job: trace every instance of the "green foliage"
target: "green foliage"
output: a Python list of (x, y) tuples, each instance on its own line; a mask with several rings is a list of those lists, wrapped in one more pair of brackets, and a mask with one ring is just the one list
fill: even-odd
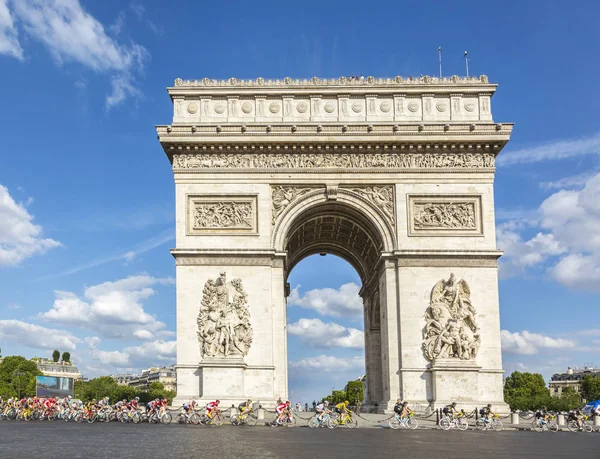
[(346, 391), (344, 390), (333, 390), (331, 395), (328, 396), (323, 399), (329, 401), (329, 403), (334, 404), (334, 405), (345, 401), (346, 399)]
[[(35, 396), (36, 382), (36, 376), (43, 374), (38, 369), (36, 363), (19, 356), (11, 356), (5, 358), (0, 365), (0, 396), (5, 398), (18, 396), (19, 385), (21, 392), (21, 397)], [(21, 373), (20, 377), (17, 373)]]
[(63, 352), (62, 357), (62, 361), (65, 362), (70, 362), (70, 358), (71, 356), (69, 352)]
[(143, 391), (131, 386), (118, 385), (114, 379), (108, 376), (103, 376), (85, 382), (81, 380), (75, 383), (75, 397), (87, 402), (93, 399), (98, 400), (108, 396), (112, 404), (124, 399), (130, 400), (137, 396), (140, 398), (140, 404), (144, 404), (156, 398), (167, 398), (169, 405), (177, 393), (173, 391), (167, 391), (162, 383), (156, 382), (151, 383), (147, 392)]
[(566, 387), (562, 392), (560, 397), (551, 397), (550, 401), (548, 404), (547, 408), (552, 411), (563, 412), (567, 412), (582, 406), (582, 402), (581, 397), (575, 389), (571, 387)]
[(59, 350), (54, 350), (52, 356), (53, 361), (55, 362), (59, 362), (60, 357), (60, 353)]
[(552, 402), (549, 390), (541, 374), (523, 373), (516, 371), (506, 378), (504, 393), (505, 402), (509, 404), (511, 409), (524, 411), (531, 410), (535, 410), (548, 405)]
[(358, 405), (363, 403), (364, 397), (364, 386), (362, 382), (358, 380), (354, 380), (348, 382), (345, 388), (346, 394), (346, 399), (353, 405)]
[(582, 391), (581, 396), (587, 401), (594, 401), (600, 398), (600, 376), (586, 375), (582, 381)]

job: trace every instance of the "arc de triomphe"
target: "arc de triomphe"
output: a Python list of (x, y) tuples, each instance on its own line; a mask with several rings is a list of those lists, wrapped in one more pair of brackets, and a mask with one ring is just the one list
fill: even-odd
[(159, 141), (172, 164), (176, 191), (176, 248), (171, 251), (176, 261), (177, 307), (177, 401), (218, 398), (228, 405), (249, 397), (268, 406), (279, 397), (287, 397), (286, 296), (290, 293), (286, 278), (299, 260), (316, 253), (332, 253), (349, 261), (361, 277), (364, 308), (367, 401), (387, 411), (397, 398), (436, 407), (455, 400), (466, 408), (488, 403), (503, 405), (497, 266), (501, 252), (496, 249), (493, 185), (495, 157), (509, 140), (513, 125), (493, 122), (490, 103), (496, 87), (483, 76), (476, 78), (313, 79), (309, 80), (178, 80), (168, 90), (174, 106), (173, 124), (157, 127)]

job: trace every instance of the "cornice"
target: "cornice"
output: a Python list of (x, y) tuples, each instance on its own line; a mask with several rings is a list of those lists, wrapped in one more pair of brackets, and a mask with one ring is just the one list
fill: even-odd
[(275, 141), (299, 142), (303, 141), (332, 142), (346, 142), (359, 141), (367, 143), (376, 137), (378, 142), (387, 139), (396, 142), (404, 140), (417, 141), (421, 138), (427, 141), (454, 141), (461, 138), (485, 137), (504, 144), (509, 140), (513, 127), (513, 123), (416, 123), (412, 124), (376, 123), (349, 124), (340, 122), (328, 123), (304, 123), (300, 124), (286, 123), (255, 123), (249, 124), (235, 123), (194, 125), (190, 124), (164, 125), (156, 126), (158, 137), (161, 143), (170, 143), (212, 141), (221, 144), (225, 142), (240, 142), (258, 141), (268, 143)]
[(254, 80), (244, 80), (233, 77), (226, 80), (219, 80), (208, 78), (197, 80), (184, 80), (180, 78), (175, 79), (173, 88), (190, 87), (196, 88), (201, 87), (215, 88), (230, 87), (272, 88), (289, 87), (305, 87), (309, 88), (322, 87), (387, 87), (434, 86), (441, 86), (490, 85), (486, 75), (463, 77), (455, 75), (443, 78), (425, 75), (418, 77), (408, 77), (396, 76), (392, 78), (377, 78), (373, 76), (363, 77), (350, 77), (330, 78), (332, 79), (314, 77), (310, 79), (294, 79), (287, 77), (280, 79), (266, 79), (259, 77)]

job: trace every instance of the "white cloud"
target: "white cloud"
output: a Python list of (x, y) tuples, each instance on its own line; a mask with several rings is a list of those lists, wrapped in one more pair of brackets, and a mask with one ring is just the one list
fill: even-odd
[(303, 342), (313, 347), (340, 347), (361, 349), (364, 348), (364, 332), (354, 328), (348, 328), (336, 323), (325, 323), (318, 319), (305, 319), (303, 318), (294, 323), (288, 324), (287, 329), (289, 334), (300, 337)]
[(540, 187), (545, 190), (559, 189), (570, 188), (580, 188), (596, 174), (596, 172), (585, 172), (587, 173), (577, 174), (572, 176), (568, 176), (554, 181), (541, 182)]
[(316, 289), (311, 290), (300, 295), (299, 291), (300, 285), (293, 289), (287, 301), (288, 305), (301, 307), (316, 310), (320, 315), (341, 316), (347, 316), (360, 317), (363, 313), (363, 305), (362, 300), (358, 294), (360, 287), (354, 283), (348, 283), (341, 286), (338, 290), (330, 288)]
[(84, 340), (90, 349), (95, 349), (97, 345), (101, 342), (101, 339), (99, 337), (95, 336), (91, 337), (85, 337)]
[(527, 268), (539, 266), (548, 260), (552, 260), (548, 272), (555, 280), (566, 286), (576, 289), (598, 291), (600, 287), (600, 211), (600, 172), (587, 181), (582, 190), (560, 190), (554, 193), (544, 201), (536, 212), (537, 220), (533, 223), (539, 230), (536, 235), (528, 239), (523, 237), (521, 233), (530, 229), (525, 225), (511, 221), (498, 226), (497, 239), (499, 248), (505, 250), (505, 257), (500, 261), (501, 276), (506, 277), (522, 272)]
[(109, 26), (109, 30), (115, 35), (119, 35), (122, 31), (125, 24), (125, 12), (121, 10), (115, 19), (115, 21)]
[(587, 155), (596, 155), (600, 154), (600, 132), (589, 136), (571, 139), (559, 140), (551, 141), (539, 146), (535, 147), (503, 152), (498, 158), (496, 162), (497, 166), (508, 166), (516, 164), (542, 162), (540, 161), (557, 160)]
[(0, 320), (0, 342), (16, 344), (33, 348), (46, 349), (75, 350), (77, 344), (81, 342), (80, 339), (63, 330), (51, 329), (17, 320)]
[(172, 364), (176, 359), (176, 341), (170, 341), (159, 340), (145, 343), (138, 346), (133, 346), (127, 347), (121, 350), (107, 351), (95, 349), (90, 351), (90, 357), (99, 360), (102, 364), (123, 369), (124, 368), (130, 369), (143, 368), (152, 366)]
[(538, 353), (540, 349), (570, 349), (575, 348), (576, 344), (574, 341), (560, 338), (553, 338), (540, 334), (530, 332), (526, 330), (512, 333), (506, 330), (501, 330), (501, 336), (502, 350), (507, 353), (525, 355), (533, 355)]
[(290, 367), (295, 368), (311, 370), (317, 370), (327, 372), (351, 371), (359, 370), (364, 372), (365, 365), (365, 361), (364, 357), (360, 356), (349, 358), (340, 358), (334, 356), (322, 355), (301, 359), (297, 361), (289, 362)]
[(60, 247), (61, 243), (52, 239), (42, 237), (42, 227), (38, 225), (32, 224), (33, 216), (29, 214), (24, 205), (16, 203), (9, 193), (7, 188), (0, 184), (0, 266), (14, 266), (26, 259), (38, 254), (42, 254), (53, 248)]
[[(8, 10), (6, 0), (0, 0), (0, 37), (10, 37), (0, 42), (11, 44), (8, 48), (15, 57), (22, 58), (22, 51), (17, 41), (11, 17), (17, 22), (28, 35), (41, 42), (47, 49), (59, 65), (69, 61), (80, 64), (96, 72), (110, 75), (112, 82), (112, 93), (107, 96), (106, 104), (109, 109), (128, 97), (141, 95), (134, 83), (134, 75), (143, 72), (144, 63), (150, 55), (143, 46), (135, 43), (123, 44), (108, 36), (101, 22), (85, 11), (78, 0), (10, 0), (12, 12)], [(118, 17), (112, 28), (114, 32), (119, 32), (122, 26)]]
[(67, 325), (71, 325), (96, 331), (107, 337), (116, 338), (147, 338), (151, 333), (155, 338), (169, 335), (163, 329), (165, 325), (144, 311), (141, 301), (153, 295), (156, 291), (150, 287), (160, 284), (173, 284), (173, 279), (159, 279), (143, 274), (112, 282), (108, 282), (85, 288), (82, 300), (75, 293), (58, 291), (54, 292), (56, 296), (52, 309), (39, 315), (45, 320)]
[(18, 40), (18, 36), (13, 17), (8, 7), (7, 2), (9, 0), (0, 0), (0, 54), (10, 55), (20, 60), (23, 60), (23, 50)]

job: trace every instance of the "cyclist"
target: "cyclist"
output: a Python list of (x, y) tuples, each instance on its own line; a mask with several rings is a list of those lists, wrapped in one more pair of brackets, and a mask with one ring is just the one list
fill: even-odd
[(240, 420), (242, 420), (251, 410), (252, 412), (252, 401), (253, 400), (249, 399), (239, 404), (238, 408), (240, 412), (238, 418)]
[(321, 402), (315, 406), (315, 411), (317, 415), (317, 419), (322, 422), (322, 414), (330, 412), (329, 407), (328, 409), (329, 403), (328, 401), (324, 401), (322, 402)]
[(394, 406), (394, 413), (395, 413), (399, 416), (401, 415), (403, 408), (403, 404), (401, 400), (401, 399), (398, 398), (395, 405)]
[(577, 423), (579, 430), (583, 430), (583, 422), (584, 416), (580, 409), (576, 408), (572, 413), (573, 418)]
[(492, 410), (492, 406), (493, 405), (489, 404), (485, 407), (480, 409), (480, 414), (485, 424), (485, 428), (487, 429), (489, 424), (491, 423), (491, 418), (496, 415), (495, 414)]
[(206, 409), (207, 415), (209, 419), (212, 419), (213, 415), (213, 410), (217, 415), (219, 412), (219, 408), (220, 400), (217, 399), (216, 401), (210, 402), (206, 405)]
[(278, 403), (275, 409), (275, 410), (277, 414), (277, 418), (276, 422), (277, 424), (281, 424), (282, 420), (286, 413), (288, 404), (283, 402), (282, 403), (281, 399), (278, 399)]
[(407, 400), (402, 403), (402, 410), (400, 414), (400, 418), (403, 419), (407, 417), (413, 411), (409, 408)]
[(453, 420), (455, 419), (457, 414), (458, 414), (458, 411), (456, 407), (457, 403), (456, 402), (452, 402), (451, 404), (444, 407), (443, 410), (443, 414), (449, 418)]
[(537, 421), (546, 424), (550, 416), (548, 412), (546, 407), (544, 406), (535, 413), (535, 417), (539, 420)]
[(194, 400), (190, 401), (192, 402), (187, 402), (183, 404), (183, 408), (187, 416), (188, 415), (189, 415), (191, 409), (192, 413), (196, 405), (196, 401)]
[(349, 401), (345, 401), (340, 403), (335, 406), (335, 410), (338, 415), (338, 420), (341, 424), (345, 424), (345, 419), (344, 415), (350, 412), (349, 408), (348, 410)]

